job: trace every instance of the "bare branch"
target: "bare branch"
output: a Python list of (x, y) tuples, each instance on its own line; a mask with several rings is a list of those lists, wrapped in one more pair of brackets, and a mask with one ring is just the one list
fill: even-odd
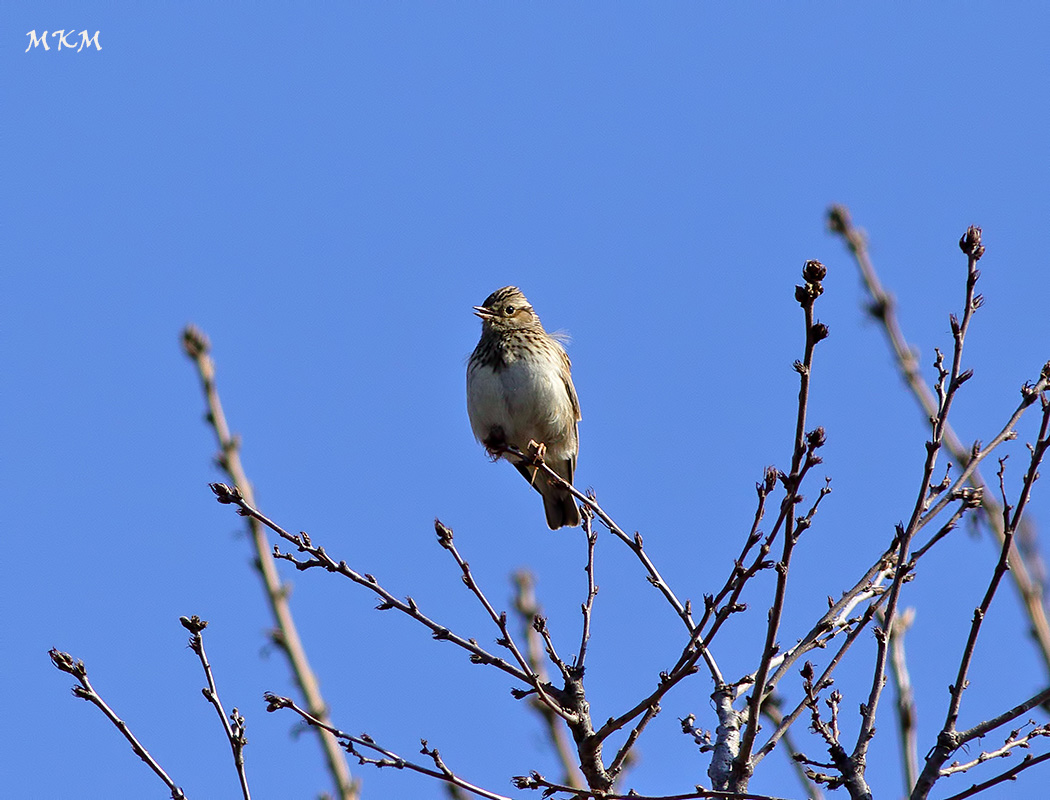
[[(783, 743), (788, 755), (789, 761), (798, 778), (802, 788), (807, 794), (809, 800), (823, 800), (823, 792), (809, 780), (803, 765), (806, 760), (795, 744), (790, 732), (790, 726), (793, 720), (785, 725), (786, 719), (779, 707), (779, 698), (774, 695), (763, 704), (763, 713), (779, 730), (783, 725), (783, 731), (780, 739)], [(761, 750), (757, 755), (761, 757)]]
[(575, 666), (580, 670), (584, 670), (588, 644), (590, 637), (590, 627), (594, 601), (599, 589), (595, 582), (594, 559), (597, 535), (592, 526), (593, 512), (586, 504), (582, 509), (582, 523), (588, 546), (587, 563), (585, 569), (587, 577), (588, 589), (586, 598), (581, 608), (583, 621), (580, 646), (578, 652)]
[(1013, 536), (1027, 503), (1031, 488), (1038, 474), (1038, 466), (1050, 443), (1048, 432), (1050, 428), (1050, 403), (1045, 403), (1039, 438), (1032, 450), (1029, 468), (1023, 486), (1020, 499), (1013, 517), (1009, 518), (1010, 506), (1006, 503), (1003, 473), (1006, 459), (1001, 460), (999, 477), (1003, 495), (1005, 534), (998, 562), (982, 602), (975, 612), (970, 631), (962, 656), (956, 681), (951, 690), (951, 699), (944, 730), (955, 731), (963, 691), (968, 683), (967, 675), (983, 620), (986, 616), (1001, 580), (1009, 569), (1008, 559)]
[[(750, 552), (763, 538), (759, 525), (764, 517), (767, 498), (776, 488), (780, 475), (775, 467), (770, 466), (765, 469), (762, 481), (755, 483), (758, 500), (752, 526), (741, 551), (734, 563), (733, 569), (722, 588), (717, 595), (709, 598), (705, 597), (705, 607), (704, 614), (691, 633), (692, 644), (698, 641), (709, 618), (721, 608), (734, 607), (745, 582), (760, 570), (773, 565), (765, 559), (769, 550), (768, 540), (760, 549), (759, 555), (752, 563), (751, 568), (745, 568), (744, 564)], [(732, 596), (728, 603), (724, 602), (732, 591)], [(781, 525), (779, 518), (774, 531)], [(719, 624), (716, 622), (712, 634)]]
[[(269, 547), (265, 533), (254, 518), (248, 517), (247, 524), (255, 555), (253, 562), (257, 568), (276, 628), (272, 640), (287, 657), (296, 683), (311, 713), (322, 721), (328, 718), (328, 706), (321, 693), (319, 683), (306, 655), (291, 611), (287, 592), (281, 581), (269, 552)], [(211, 346), (206, 334), (191, 324), (182, 331), (183, 350), (196, 366), (207, 406), (206, 420), (214, 431), (219, 447), (216, 462), (250, 505), (255, 505), (253, 490), (244, 470), (240, 456), (240, 438), (230, 432), (217, 389), (215, 364), (210, 355)], [(328, 769), (340, 800), (359, 800), (360, 788), (351, 776), (347, 763), (336, 742), (322, 730), (317, 729)]]
[[(899, 615), (888, 629), (890, 653), (890, 665), (897, 692), (896, 708), (903, 769), (904, 791), (909, 793), (914, 785), (918, 775), (917, 710), (906, 659), (904, 644), (904, 636), (914, 620), (915, 609), (909, 608)], [(880, 620), (881, 624), (886, 627), (885, 620)]]
[(805, 525), (796, 532), (795, 528), (798, 523), (794, 518), (794, 509), (801, 498), (798, 493), (806, 471), (821, 460), (814, 453), (824, 442), (824, 431), (820, 427), (806, 434), (805, 429), (815, 346), (828, 335), (828, 328), (814, 319), (814, 304), (822, 292), (826, 269), (819, 261), (807, 261), (803, 270), (804, 285), (796, 286), (795, 297), (803, 309), (806, 341), (803, 360), (794, 365), (800, 377), (800, 384), (794, 445), (790, 474), (782, 479), (786, 493), (781, 512), (786, 521), (781, 560), (776, 566), (777, 582), (772, 605), (769, 612), (765, 641), (748, 709), (748, 719), (741, 738), (740, 750), (735, 760), (731, 789), (744, 790), (755, 768), (751, 758), (757, 734), (761, 706), (767, 690), (766, 681), (779, 647), (777, 640), (786, 596), (787, 580), (793, 549)]
[(609, 772), (615, 780), (627, 762), (632, 749), (642, 732), (653, 718), (660, 713), (661, 709), (658, 703), (648, 707), (628, 735), (624, 743), (616, 754), (609, 767)]
[[(1050, 363), (1043, 367), (1041, 377), (1033, 384), (1027, 384), (1021, 389), (1022, 399), (998, 434), (980, 452), (973, 456), (961, 474), (952, 485), (951, 489), (931, 508), (925, 512), (916, 524), (916, 530), (923, 528), (951, 502), (962, 496), (963, 485), (974, 473), (978, 465), (1002, 443), (1015, 439), (1017, 435), (1015, 428), (1020, 419), (1041, 393), (1045, 392), (1050, 384)], [(983, 492), (981, 497), (982, 501), (987, 492)]]
[[(898, 322), (893, 297), (882, 288), (869, 256), (865, 236), (853, 224), (847, 208), (835, 205), (829, 211), (829, 226), (832, 231), (842, 236), (853, 255), (871, 298), (870, 313), (882, 326), (901, 373), (928, 419), (937, 413), (937, 403), (920, 373), (914, 349), (908, 345)], [(1012, 560), (1011, 576), (1020, 593), (1032, 625), (1032, 631), (1048, 673), (1050, 673), (1050, 624), (1043, 601), (1044, 589), (1041, 580), (1046, 572), (1041, 559), (1033, 525), (1024, 524), (1017, 539), (1024, 546)], [(1001, 546), (1004, 535), (1001, 509), (979, 471), (974, 469), (966, 480), (977, 490), (989, 525)], [(964, 445), (947, 422), (944, 426), (944, 444), (954, 461), (961, 466), (967, 464), (972, 456), (972, 449)]]
[[(1006, 757), (1016, 748), (1028, 749), (1031, 741), (1037, 738), (1050, 736), (1050, 725), (1035, 726), (1024, 734), (1019, 728), (1010, 732), (1002, 746), (994, 750), (981, 752), (978, 757), (968, 762), (962, 763), (956, 762), (941, 770), (940, 775), (945, 776), (965, 772), (992, 759)], [(1035, 725), (1030, 719), (1028, 724)]]
[[(264, 697), (267, 703), (267, 711), (272, 712), (282, 708), (291, 709), (310, 725), (323, 728), (337, 738), (345, 749), (357, 758), (361, 764), (370, 764), (378, 768), (391, 767), (398, 769), (407, 769), (443, 781), (460, 789), (490, 800), (509, 800), (509, 798), (474, 785), (459, 777), (443, 762), (438, 751), (429, 749), (426, 739), (421, 740), (421, 753), (429, 757), (434, 762), (436, 769), (432, 769), (408, 760), (387, 749), (383, 748), (367, 735), (355, 736), (346, 733), (314, 717), (294, 703), (290, 698), (278, 696), (272, 693), (266, 693)], [(365, 755), (359, 748), (380, 754), (380, 758), (375, 758)]]
[(128, 726), (108, 705), (95, 690), (89, 681), (83, 660), (74, 660), (71, 655), (53, 648), (48, 652), (53, 664), (59, 670), (71, 675), (78, 681), (79, 685), (73, 687), (73, 696), (86, 700), (99, 708), (130, 744), (134, 753), (146, 763), (149, 767), (164, 783), (170, 791), (172, 800), (185, 800), (186, 796), (181, 788), (177, 786), (159, 764), (137, 739)]
[[(535, 595), (534, 578), (527, 570), (520, 570), (512, 577), (516, 588), (514, 606), (521, 620), (522, 629), (526, 642), (528, 659), (531, 669), (542, 683), (550, 683), (543, 654), (543, 641), (531, 622), (543, 613)], [(578, 788), (583, 788), (583, 783), (574, 758), (572, 743), (568, 740), (565, 728), (559, 722), (560, 717), (536, 698), (530, 698), (530, 705), (542, 718), (550, 741), (564, 772), (563, 782)]]
[(574, 497), (591, 509), (607, 529), (633, 551), (647, 570), (649, 582), (658, 588), (675, 610), (676, 614), (692, 627), (691, 617), (688, 609), (676, 596), (644, 551), (640, 535), (628, 536), (597, 503), (593, 495), (583, 493), (567, 482), (544, 462), (542, 452), (537, 448), (531, 448), (528, 454), (513, 447), (507, 447), (506, 452), (544, 473), (551, 482), (560, 488), (571, 489)]
[[(981, 603), (975, 611), (955, 682), (950, 689), (950, 700), (945, 722), (938, 736), (937, 744), (930, 752), (912, 793), (913, 800), (925, 798), (938, 778), (943, 774), (942, 766), (951, 755), (966, 742), (983, 735), (1008, 722), (1050, 697), (1050, 690), (1045, 691), (991, 720), (979, 724), (960, 734), (956, 728), (964, 690), (968, 684), (967, 677), (981, 627), (1001, 580), (1009, 569), (1009, 558), (1013, 536), (1019, 524), (1033, 485), (1038, 476), (1038, 467), (1050, 444), (1050, 404), (1044, 396), (1042, 404), (1043, 412), (1038, 441), (1031, 449), (1031, 457), (1017, 505), (1012, 517), (1006, 499), (1003, 473), (1005, 460), (1000, 461), (1000, 483), (1003, 499), (1004, 536), (999, 558)], [(1050, 365), (1048, 363), (1037, 386), (1041, 393), (1050, 375)]]
[(621, 794), (604, 792), (580, 791), (548, 781), (539, 773), (533, 772), (526, 776), (517, 776), (512, 779), (518, 789), (543, 790), (544, 798), (559, 793), (572, 794), (573, 800), (585, 800), (590, 797), (596, 800), (702, 800), (706, 798), (713, 800), (785, 800), (779, 797), (741, 792), (735, 792), (715, 790), (706, 790), (698, 787), (695, 792), (674, 795), (652, 796), (637, 793)]
[[(860, 618), (844, 625), (842, 629), (849, 631), (843, 642), (820, 676), (813, 684), (820, 691), (832, 684), (831, 675), (860, 634), (874, 617), (886, 597), (886, 593), (879, 593), (866, 609)], [(792, 712), (786, 715), (763, 747), (757, 751), (753, 760), (756, 764), (770, 752), (808, 705), (808, 695), (798, 705)], [(812, 675), (813, 667), (807, 661), (802, 670), (802, 676)]]
[(956, 528), (959, 522), (968, 511), (980, 507), (981, 499), (979, 490), (967, 487), (960, 490), (957, 497), (961, 502), (949, 520), (923, 545), (913, 551), (909, 565), (909, 571), (914, 568), (917, 561), (935, 545)]
[[(944, 368), (941, 353), (937, 352), (936, 366), (938, 371), (937, 392), (939, 400), (936, 414), (932, 418), (932, 435), (926, 446), (926, 458), (914, 507), (907, 525), (898, 530), (897, 542), (896, 567), (884, 613), (886, 627), (894, 626), (900, 593), (907, 573), (906, 566), (913, 537), (920, 528), (924, 513), (928, 522), (936, 512), (928, 509), (934, 472), (948, 417), (956, 392), (972, 373), (962, 371), (962, 356), (967, 332), (974, 313), (981, 303), (974, 291), (979, 275), (976, 264), (984, 252), (979, 228), (970, 226), (959, 245), (967, 256), (967, 272), (962, 322), (952, 315), (950, 319), (954, 342), (951, 368)], [(866, 754), (874, 733), (876, 712), (885, 683), (885, 672), (888, 656), (888, 637), (885, 629), (876, 629), (876, 662), (867, 702), (862, 707), (860, 730), (850, 760), (851, 773), (846, 782), (852, 797), (868, 797), (871, 793), (862, 780)], [(977, 458), (972, 460), (957, 484), (976, 468)], [(938, 511), (951, 501), (947, 496), (935, 507)]]
[[(566, 481), (543, 461), (543, 455), (538, 448), (531, 448), (527, 454), (513, 447), (507, 447), (505, 451), (543, 473), (551, 483), (569, 492), (591, 510), (613, 535), (629, 547), (646, 569), (648, 581), (661, 592), (691, 633), (696, 628), (689, 601), (683, 604), (663, 578), (652, 561), (644, 550), (642, 536), (637, 532), (633, 538), (628, 536), (597, 503), (593, 494), (584, 494)], [(705, 647), (701, 653), (716, 685), (723, 682), (722, 675), (713, 656)]]
[[(497, 643), (509, 650), (535, 690), (541, 702), (557, 715), (566, 717), (566, 712), (544, 689), (543, 684), (532, 670), (528, 660), (521, 652), (514, 641), (509, 629), (506, 612), (497, 613), (482, 591), (474, 577), (467, 562), (463, 559), (454, 543), (453, 531), (435, 519), (435, 529), (440, 545), (451, 554), (462, 572), (463, 582), (479, 601), (499, 629), (501, 635)], [(565, 667), (554, 653), (553, 644), (545, 637), (552, 660), (559, 668), (565, 678), (569, 677)], [(544, 626), (542, 633), (546, 630)]]
[(1031, 696), (1024, 701), (991, 719), (977, 724), (969, 729), (955, 734), (959, 746), (988, 734), (992, 731), (1018, 718), (1037, 706), (1045, 704), (1050, 698), (1050, 687)]
[(245, 734), (245, 719), (235, 707), (228, 717), (219, 698), (216, 683), (205, 651), (202, 634), (208, 623), (195, 615), (191, 617), (180, 617), (180, 624), (192, 633), (189, 642), (190, 649), (198, 656), (205, 674), (208, 685), (202, 692), (205, 698), (216, 709), (231, 749), (244, 800), (250, 800), (250, 793), (245, 770), (244, 751), (247, 741)]
[(1017, 774), (1044, 761), (1050, 759), (1050, 752), (1035, 756), (1028, 755), (1018, 764), (996, 777), (973, 786), (968, 790), (944, 799), (947, 800), (963, 800), (981, 793), (993, 786), (1010, 780), (1014, 780)]
[(383, 600), (377, 608), (381, 610), (397, 609), (430, 629), (435, 639), (452, 643), (470, 652), (472, 663), (492, 665), (535, 689), (534, 683), (535, 676), (484, 650), (475, 640), (462, 637), (424, 615), (411, 597), (400, 600), (383, 587), (374, 576), (358, 573), (349, 567), (345, 561), (335, 562), (325, 551), (323, 547), (315, 546), (305, 531), (294, 536), (261, 513), (240, 494), (239, 490), (220, 483), (210, 485), (220, 503), (237, 505), (239, 513), (253, 517), (287, 541), (295, 545), (300, 552), (305, 552), (312, 556), (310, 560), (300, 561), (287, 554), (282, 554), (275, 545), (274, 555), (296, 564), (298, 569), (322, 568), (329, 572), (340, 574), (358, 585), (368, 588)]

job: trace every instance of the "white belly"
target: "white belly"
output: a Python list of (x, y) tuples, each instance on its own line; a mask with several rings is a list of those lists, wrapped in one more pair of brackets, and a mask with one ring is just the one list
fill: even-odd
[(530, 440), (545, 443), (551, 458), (564, 458), (576, 453), (575, 417), (569, 395), (560, 372), (560, 364), (518, 360), (506, 364), (499, 372), (485, 366), (468, 371), (468, 412), (475, 437), (483, 442), (491, 437), (494, 428), (501, 428), (507, 443), (522, 450), (526, 449)]

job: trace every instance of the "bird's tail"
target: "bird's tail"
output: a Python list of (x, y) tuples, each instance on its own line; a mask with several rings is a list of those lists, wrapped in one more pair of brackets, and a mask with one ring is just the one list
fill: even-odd
[(544, 508), (548, 527), (553, 531), (565, 526), (576, 527), (581, 523), (580, 511), (572, 494), (566, 490), (545, 482), (544, 487), (536, 486), (543, 498)]
[[(535, 468), (518, 462), (515, 467), (542, 496), (547, 524), (552, 531), (566, 526), (575, 527), (581, 523), (580, 511), (572, 494), (566, 489), (552, 484), (545, 475)], [(551, 464), (552, 468), (571, 483), (571, 465), (566, 461), (563, 465)], [(566, 478), (563, 471), (570, 473)]]

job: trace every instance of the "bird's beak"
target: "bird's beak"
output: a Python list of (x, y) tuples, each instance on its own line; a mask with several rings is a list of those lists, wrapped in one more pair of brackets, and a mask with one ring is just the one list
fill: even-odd
[(474, 306), (474, 311), (475, 315), (484, 320), (492, 318), (495, 314), (489, 309), (484, 307), (478, 306)]

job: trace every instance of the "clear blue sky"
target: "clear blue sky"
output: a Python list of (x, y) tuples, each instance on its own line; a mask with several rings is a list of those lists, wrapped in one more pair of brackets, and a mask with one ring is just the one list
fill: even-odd
[[(312, 738), (289, 739), (293, 716), (265, 714), (262, 691), (291, 692), (285, 662), (263, 646), (269, 622), (236, 516), (213, 501), (206, 483), (219, 478), (194, 371), (178, 347), (180, 327), (192, 320), (212, 337), (223, 399), (264, 510), (467, 635), (489, 643), (497, 636), (431, 532), (435, 515), (447, 523), (491, 596), (506, 608), (512, 569), (534, 568), (557, 641), (576, 642), (584, 581), (582, 536), (545, 529), (539, 500), (507, 464), (490, 464), (471, 436), (464, 402), (464, 365), (480, 331), (470, 307), (505, 283), (522, 287), (550, 329), (566, 329), (583, 413), (578, 477), (627, 530), (638, 530), (672, 586), (695, 602), (721, 585), (753, 515), (753, 487), (766, 464), (788, 466), (803, 326), (791, 290), (807, 257), (830, 269), (817, 314), (832, 330), (818, 352), (810, 420), (828, 429), (825, 470), (835, 487), (798, 553), (785, 644), (878, 553), (914, 501), (927, 430), (895, 374), (878, 328), (864, 318), (859, 280), (842, 246), (824, 231), (825, 207), (843, 201), (871, 234), (873, 255), (929, 374), (934, 346), (950, 347), (948, 314), (960, 308), (965, 261), (955, 244), (969, 223), (985, 228), (984, 307), (975, 321), (965, 362), (977, 373), (959, 398), (955, 425), (964, 439), (991, 439), (1049, 354), (1046, 230), (1050, 214), (1047, 9), (985, 3), (904, 5), (648, 3), (88, 3), (5, 3), (0, 7), (3, 407), (1, 468), (6, 549), (3, 672), (8, 692), (0, 745), (10, 797), (165, 797), (164, 789), (95, 709), (73, 698), (46, 656), (52, 645), (85, 659), (95, 684), (193, 798), (236, 797), (236, 777), (178, 615), (210, 619), (207, 642), (224, 701), (247, 715), (249, 773), (258, 798), (311, 797), (328, 786)], [(425, 736), (464, 777), (508, 793), (510, 774), (557, 773), (532, 715), (508, 694), (512, 684), (392, 612), (379, 614), (369, 593), (329, 575), (281, 570), (294, 585), (293, 606), (337, 724), (411, 756)], [(599, 542), (598, 598), (588, 684), (597, 720), (651, 688), (680, 649), (676, 620), (624, 548), (607, 536)], [(941, 722), (961, 642), (997, 554), (987, 538), (964, 532), (923, 566), (903, 602), (919, 608), (910, 642), (924, 752)], [(1026, 697), (1046, 684), (1009, 586), (994, 605), (963, 708), (964, 724)], [(709, 680), (701, 675), (666, 698), (628, 785), (655, 795), (706, 783), (707, 760), (676, 729), (690, 712), (710, 728)], [(772, 583), (766, 575), (719, 655), (730, 675), (752, 669)], [(354, 767), (369, 798), (442, 798), (441, 788), (411, 774)], [(899, 795), (893, 722), (882, 716), (869, 774), (880, 798)], [(101, 51), (25, 51), (28, 30), (98, 29)], [(845, 727), (853, 731), (872, 648), (867, 636), (858, 667), (841, 671)], [(752, 790), (798, 797), (781, 756), (773, 756)], [(992, 797), (1035, 796), (1048, 778), (1037, 770)], [(1015, 445), (1008, 478), (1016, 488), (1025, 452)], [(1046, 527), (1050, 506), (1038, 490), (1031, 511)], [(825, 752), (799, 725), (797, 735), (811, 758)], [(955, 793), (973, 782), (963, 775), (945, 783)]]

